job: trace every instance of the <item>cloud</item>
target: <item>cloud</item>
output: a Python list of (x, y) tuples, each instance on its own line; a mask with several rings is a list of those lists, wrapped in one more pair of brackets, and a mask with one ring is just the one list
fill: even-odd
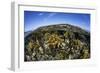
[(45, 13), (39, 13), (38, 15), (40, 16), (44, 14)]
[(58, 13), (49, 13), (47, 17), (43, 19), (45, 20), (43, 21), (46, 21), (50, 18), (57, 14)]
[(48, 16), (48, 18), (53, 16), (57, 14), (58, 13), (50, 13)]

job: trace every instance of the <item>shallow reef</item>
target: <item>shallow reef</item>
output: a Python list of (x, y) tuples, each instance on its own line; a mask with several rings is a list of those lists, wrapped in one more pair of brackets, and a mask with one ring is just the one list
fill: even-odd
[[(24, 37), (25, 42), (24, 45), (25, 49), (24, 47), (24, 61), (37, 61), (54, 60), (64, 60), (73, 59), (71, 60), (76, 59), (89, 59), (90, 57), (90, 32), (87, 31), (78, 27), (67, 24), (58, 24), (56, 25), (52, 25), (48, 26), (40, 27), (35, 30), (30, 32), (27, 36)], [(28, 32), (25, 32), (25, 36), (27, 33)]]

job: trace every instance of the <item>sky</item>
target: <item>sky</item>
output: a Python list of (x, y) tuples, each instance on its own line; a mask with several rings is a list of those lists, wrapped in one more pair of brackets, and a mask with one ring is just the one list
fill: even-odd
[(50, 25), (59, 24), (69, 24), (80, 27), (88, 31), (90, 31), (90, 14), (78, 13), (66, 13), (62, 12), (64, 13), (58, 12), (46, 12), (32, 11), (24, 11), (24, 28), (25, 32), (34, 30), (38, 28), (38, 27)]

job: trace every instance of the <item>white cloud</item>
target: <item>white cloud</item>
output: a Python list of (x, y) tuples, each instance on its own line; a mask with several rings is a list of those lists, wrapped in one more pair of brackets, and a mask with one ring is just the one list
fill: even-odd
[(55, 13), (51, 13), (47, 16), (50, 17), (51, 17), (57, 14)]
[(40, 16), (44, 14), (45, 13), (39, 13), (38, 15)]
[(52, 17), (58, 13), (49, 13), (47, 17), (43, 19), (45, 20), (43, 21), (47, 21), (48, 19), (48, 18)]

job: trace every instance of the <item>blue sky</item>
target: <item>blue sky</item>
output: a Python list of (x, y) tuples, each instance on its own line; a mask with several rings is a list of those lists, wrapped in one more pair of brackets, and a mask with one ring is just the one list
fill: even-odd
[(68, 13), (54, 12), (46, 12), (32, 11), (24, 11), (24, 21), (25, 33), (27, 31), (34, 30), (41, 26), (44, 26), (56, 24), (61, 24), (61, 23), (65, 24), (69, 24), (80, 27), (86, 30), (90, 31), (90, 14), (86, 14), (82, 13), (84, 14), (80, 13)]

